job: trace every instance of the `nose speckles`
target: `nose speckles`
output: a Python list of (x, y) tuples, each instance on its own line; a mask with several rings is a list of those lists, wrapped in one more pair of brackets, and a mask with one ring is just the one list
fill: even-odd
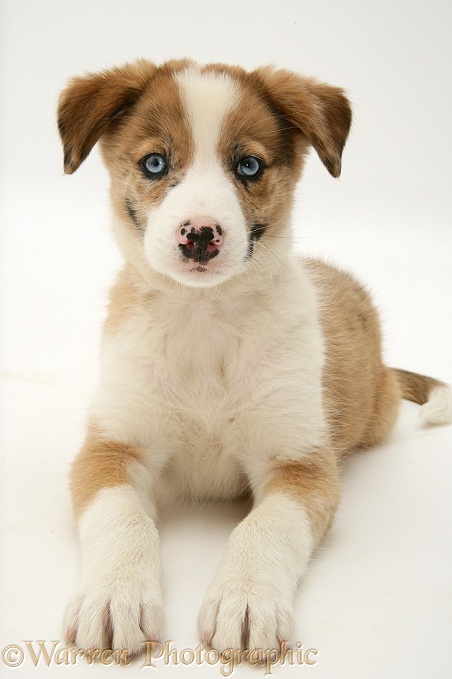
[(219, 254), (223, 241), (223, 229), (217, 224), (207, 225), (193, 224), (189, 221), (183, 224), (176, 235), (179, 248), (184, 257), (191, 259), (200, 264), (205, 264), (210, 260)]

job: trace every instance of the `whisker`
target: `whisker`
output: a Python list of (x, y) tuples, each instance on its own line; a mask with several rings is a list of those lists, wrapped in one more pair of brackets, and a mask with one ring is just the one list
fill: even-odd
[(268, 279), (272, 284), (273, 288), (274, 286), (274, 279), (272, 270), (268, 262), (265, 262), (261, 261), (257, 254), (254, 254), (253, 260), (258, 264), (260, 265), (262, 271), (266, 274)]
[(290, 274), (294, 280), (296, 280), (294, 275), (292, 271), (287, 267), (287, 265), (282, 262), (268, 245), (263, 242), (260, 243), (277, 259), (277, 260)]

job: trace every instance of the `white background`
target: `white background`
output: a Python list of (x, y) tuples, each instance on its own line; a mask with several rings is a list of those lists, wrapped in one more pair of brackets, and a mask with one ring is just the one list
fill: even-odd
[[(76, 174), (65, 178), (55, 120), (56, 97), (70, 76), (144, 56), (157, 62), (188, 55), (198, 60), (236, 63), (249, 68), (272, 62), (346, 88), (355, 112), (354, 127), (345, 151), (341, 180), (333, 180), (313, 153), (299, 189), (294, 224), (300, 249), (346, 266), (371, 288), (383, 318), (387, 363), (452, 381), (451, 340), (452, 336), (451, 111), (451, 5), (449, 0), (347, 0), (231, 0), (224, 2), (157, 0), (3, 0), (0, 7), (1, 362), (1, 554), (2, 558), (0, 648), (27, 640), (60, 640), (62, 610), (76, 583), (77, 555), (67, 484), (67, 470), (82, 440), (85, 413), (96, 377), (98, 340), (107, 288), (121, 261), (108, 231), (107, 177), (95, 150)], [(419, 421), (417, 406), (405, 404), (398, 427), (387, 444), (350, 460), (344, 471), (343, 501), (331, 534), (316, 555), (297, 599), (297, 626), (293, 639), (319, 651), (314, 667), (277, 667), (274, 676), (347, 679), (451, 677), (451, 516), (452, 428), (428, 428)], [(241, 506), (176, 511), (162, 520), (162, 534), (167, 635), (178, 650), (197, 647), (196, 614), (231, 529), (243, 514)], [(34, 668), (28, 655), (19, 669), (9, 669), (0, 659), (0, 676), (94, 676), (129, 676), (143, 665), (143, 658), (127, 668), (78, 665)], [(160, 660), (157, 669), (143, 668), (142, 676), (219, 677), (221, 667), (166, 665)], [(263, 676), (263, 671), (237, 668), (232, 676)]]

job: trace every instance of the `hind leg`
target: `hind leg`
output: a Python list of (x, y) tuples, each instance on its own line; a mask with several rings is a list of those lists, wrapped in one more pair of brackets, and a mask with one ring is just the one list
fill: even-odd
[(399, 384), (393, 370), (383, 365), (382, 364), (379, 378), (376, 385), (375, 397), (373, 407), (373, 412), (367, 427), (357, 447), (368, 447), (377, 444), (386, 438), (394, 427), (398, 417), (402, 395)]

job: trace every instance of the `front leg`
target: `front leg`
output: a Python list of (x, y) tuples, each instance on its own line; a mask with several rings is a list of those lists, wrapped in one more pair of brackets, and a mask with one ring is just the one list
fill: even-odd
[(260, 481), (254, 486), (255, 507), (231, 534), (226, 551), (215, 578), (209, 589), (200, 613), (199, 622), (202, 641), (221, 651), (229, 648), (238, 649), (243, 648), (265, 650), (278, 648), (281, 642), (290, 640), (293, 624), (293, 603), (298, 581), (304, 574), (312, 552), (331, 522), (339, 500), (339, 482), (335, 456), (319, 451), (307, 460), (279, 462), (268, 466), (264, 474), (258, 473)]
[(161, 600), (159, 538), (154, 518), (155, 512), (151, 499), (151, 483), (150, 474), (144, 463), (144, 453), (139, 448), (115, 441), (91, 427), (84, 446), (75, 461), (71, 473), (72, 499), (78, 525), (82, 559), (80, 583), (77, 594), (69, 601), (65, 614), (64, 625), (67, 640), (84, 649), (127, 649), (131, 655), (142, 650), (145, 641), (159, 639), (162, 631), (163, 619)]

